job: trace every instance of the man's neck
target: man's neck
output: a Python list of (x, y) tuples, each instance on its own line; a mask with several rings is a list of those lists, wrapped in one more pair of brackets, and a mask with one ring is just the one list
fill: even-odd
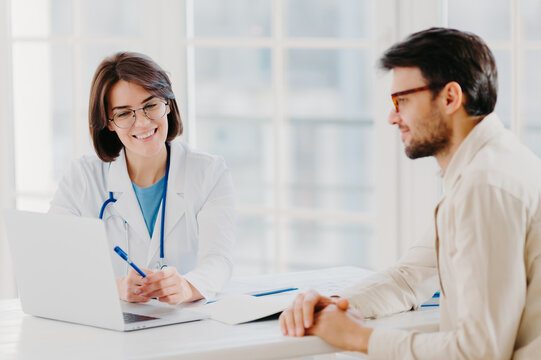
[(161, 179), (165, 175), (167, 158), (167, 150), (164, 143), (163, 149), (158, 152), (155, 156), (150, 157), (146, 157), (130, 152), (126, 149), (126, 160), (129, 176), (132, 182), (141, 187), (149, 187)]
[(451, 160), (464, 140), (473, 129), (485, 116), (469, 116), (464, 112), (462, 113), (457, 113), (449, 120), (452, 127), (452, 134), (448, 146), (435, 155), (437, 161), (442, 171), (445, 172)]

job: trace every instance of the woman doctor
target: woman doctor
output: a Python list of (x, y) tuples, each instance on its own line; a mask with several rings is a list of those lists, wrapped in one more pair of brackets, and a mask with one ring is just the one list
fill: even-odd
[[(195, 151), (179, 141), (172, 142), (183, 130), (178, 108), (168, 75), (151, 59), (141, 54), (124, 52), (108, 57), (98, 67), (91, 83), (89, 111), (90, 133), (97, 156), (86, 156), (74, 162), (63, 178), (51, 203), (50, 213), (61, 213), (87, 217), (102, 218), (106, 225), (120, 299), (132, 302), (145, 302), (154, 297), (163, 302), (175, 304), (213, 297), (229, 279), (232, 271), (232, 251), (236, 216), (231, 175), (222, 158)], [(132, 261), (148, 275), (144, 279), (112, 251), (115, 246), (121, 247)]]

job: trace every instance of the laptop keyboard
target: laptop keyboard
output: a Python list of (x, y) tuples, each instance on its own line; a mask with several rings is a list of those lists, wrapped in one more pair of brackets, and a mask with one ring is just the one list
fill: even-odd
[(159, 318), (147, 316), (131, 313), (123, 312), (124, 322), (127, 324), (144, 321), (150, 320), (154, 320), (159, 319)]

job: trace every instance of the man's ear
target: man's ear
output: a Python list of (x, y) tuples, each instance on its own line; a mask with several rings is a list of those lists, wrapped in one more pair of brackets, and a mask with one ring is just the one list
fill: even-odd
[(444, 105), (446, 114), (450, 115), (456, 112), (462, 107), (465, 100), (461, 87), (457, 82), (453, 81), (446, 84), (442, 91), (442, 95), (444, 100)]

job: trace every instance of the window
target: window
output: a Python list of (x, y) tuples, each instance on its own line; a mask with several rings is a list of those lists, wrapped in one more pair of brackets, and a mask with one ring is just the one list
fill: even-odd
[[(516, 133), (537, 154), (541, 156), (541, 111), (535, 102), (541, 95), (541, 73), (535, 70), (541, 58), (541, 4), (535, 0), (436, 0), (116, 0), (14, 0), (0, 3), (0, 15), (11, 21), (0, 22), (0, 48), (12, 56), (0, 59), (9, 81), (0, 82), (3, 108), (2, 129), (14, 129), (13, 140), (6, 135), (0, 156), (2, 169), (15, 169), (15, 185), (11, 171), (0, 173), (3, 206), (8, 205), (14, 189), (17, 208), (44, 212), (69, 161), (93, 150), (89, 140), (87, 114), (89, 84), (95, 68), (104, 56), (123, 50), (146, 52), (170, 73), (186, 130), (181, 139), (202, 150), (222, 155), (230, 166), (237, 192), (239, 216), (235, 274), (248, 274), (350, 264), (379, 269), (392, 263), (432, 220), (433, 206), (441, 191), (433, 159), (411, 161), (405, 157), (396, 130), (384, 122), (389, 109), (389, 79), (376, 70), (375, 62), (383, 50), (414, 31), (443, 24), (480, 34), (494, 51), (499, 69), (499, 99), (496, 110), (506, 126)], [(10, 274), (4, 245), (0, 270), (3, 285)], [(7, 145), (12, 140), (14, 145), (13, 154)]]
[(11, 2), (16, 186), (17, 208), (45, 211), (60, 178), (70, 160), (92, 151), (87, 129), (87, 106), (90, 80), (96, 67), (103, 57), (121, 50), (141, 51), (148, 54), (170, 72), (186, 129), (183, 139), (198, 149), (223, 155), (232, 171), (238, 199), (239, 217), (236, 259), (238, 274), (343, 265), (378, 266), (374, 259), (378, 195), (377, 186), (385, 186), (395, 181), (377, 182), (375, 149), (378, 130), (375, 121), (378, 110), (375, 92), (376, 28), (376, 0), (258, 0), (114, 1), (21, 0)]
[[(236, 262), (251, 272), (266, 272), (276, 270), (293, 270), (343, 264), (371, 266), (370, 257), (374, 221), (374, 162), (373, 139), (374, 110), (372, 92), (373, 86), (374, 40), (374, 1), (237, 0), (227, 3), (215, 0), (193, 1), (194, 19), (193, 35), (196, 143), (198, 148), (223, 155), (231, 168), (238, 194), (240, 214)], [(353, 220), (343, 220), (344, 213)]]

